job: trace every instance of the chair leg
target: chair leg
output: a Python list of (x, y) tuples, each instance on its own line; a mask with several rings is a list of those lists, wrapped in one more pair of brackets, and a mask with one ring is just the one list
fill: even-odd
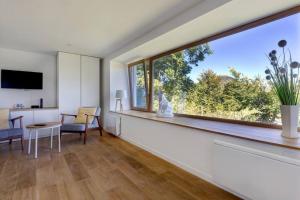
[(102, 127), (99, 127), (100, 136), (102, 136)]
[(85, 131), (84, 134), (84, 144), (86, 144), (87, 135), (87, 131)]
[(23, 143), (23, 137), (21, 137), (21, 144), (22, 152), (24, 150)]
[(99, 117), (96, 117), (98, 124), (100, 135), (101, 136), (102, 136), (102, 132), (103, 128), (101, 125)]

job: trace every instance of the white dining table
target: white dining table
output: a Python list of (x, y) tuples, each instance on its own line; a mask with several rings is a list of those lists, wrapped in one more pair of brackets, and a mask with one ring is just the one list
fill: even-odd
[(32, 134), (35, 133), (35, 158), (37, 158), (38, 152), (38, 141), (39, 131), (42, 130), (47, 129), (51, 129), (50, 142), (50, 147), (52, 150), (53, 146), (53, 137), (54, 129), (57, 128), (58, 130), (58, 135), (57, 133), (58, 139), (58, 151), (61, 152), (61, 143), (60, 138), (61, 140), (60, 133), (61, 122), (46, 122), (44, 123), (39, 123), (27, 125), (26, 127), (29, 131), (29, 139), (28, 150), (28, 154), (30, 154), (31, 150), (31, 146)]

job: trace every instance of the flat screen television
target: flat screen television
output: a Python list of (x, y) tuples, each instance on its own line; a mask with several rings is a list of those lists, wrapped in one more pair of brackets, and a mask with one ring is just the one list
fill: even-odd
[(37, 72), (22, 71), (8, 70), (2, 69), (1, 72), (1, 88), (20, 89), (43, 89), (43, 73)]

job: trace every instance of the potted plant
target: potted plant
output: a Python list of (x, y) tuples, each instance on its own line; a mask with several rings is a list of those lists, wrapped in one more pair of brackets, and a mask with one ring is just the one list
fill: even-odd
[(298, 61), (293, 61), (290, 51), (287, 52), (285, 48), (287, 44), (287, 40), (282, 40), (278, 42), (278, 46), (282, 49), (282, 56), (277, 56), (276, 50), (272, 50), (267, 56), (269, 60), (272, 67), (268, 67), (265, 71), (266, 75), (266, 79), (271, 82), (270, 83), (275, 92), (278, 97), (281, 104), (280, 107), (281, 112), (282, 128), (282, 136), (289, 138), (298, 138), (299, 136), (297, 129), (299, 117), (298, 118), (299, 110), (299, 90), (300, 86), (299, 81), (299, 69), (300, 65)]

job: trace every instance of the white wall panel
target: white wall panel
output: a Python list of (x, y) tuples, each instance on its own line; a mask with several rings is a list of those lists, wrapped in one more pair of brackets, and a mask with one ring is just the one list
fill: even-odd
[(85, 56), (81, 56), (81, 106), (88, 106), (86, 107), (93, 106), (99, 106), (100, 104), (100, 65), (99, 61), (100, 62), (99, 58)]
[(59, 52), (58, 55), (58, 101), (60, 112), (73, 114), (71, 113), (77, 113), (77, 110), (80, 106), (80, 81), (81, 77), (80, 72), (80, 55), (70, 54), (69, 53)]

